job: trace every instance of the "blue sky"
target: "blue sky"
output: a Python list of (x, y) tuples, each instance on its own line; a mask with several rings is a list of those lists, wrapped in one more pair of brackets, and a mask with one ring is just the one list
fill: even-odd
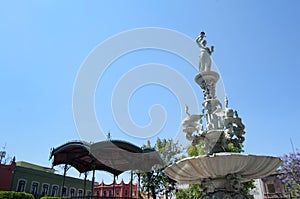
[[(22, 1), (1, 1), (0, 6), (0, 85), (1, 93), (0, 104), (1, 108), (0, 121), (0, 146), (6, 145), (7, 154), (16, 157), (18, 161), (22, 160), (46, 166), (52, 165), (48, 159), (51, 147), (56, 147), (68, 141), (80, 139), (74, 123), (72, 107), (72, 95), (76, 78), (82, 64), (92, 50), (109, 38), (122, 32), (137, 28), (152, 27), (164, 28), (176, 31), (194, 39), (203, 30), (207, 35), (208, 45), (215, 45), (215, 52), (213, 58), (220, 72), (229, 101), (229, 107), (238, 110), (246, 126), (245, 153), (279, 156), (292, 151), (290, 139), (296, 148), (300, 148), (299, 123), (300, 106), (299, 51), (300, 41), (299, 37), (300, 27), (299, 1), (293, 0), (282, 1), (226, 0), (194, 1)], [(139, 145), (146, 142), (146, 139), (136, 139), (124, 134), (114, 121), (111, 108), (111, 97), (118, 81), (132, 69), (142, 64), (157, 63), (167, 65), (189, 80), (200, 102), (202, 101), (201, 91), (194, 82), (193, 78), (197, 71), (190, 65), (174, 54), (157, 50), (150, 49), (130, 53), (122, 56), (108, 68), (100, 81), (95, 94), (95, 103), (97, 119), (102, 126), (104, 134), (111, 132), (113, 139), (124, 139)], [(154, 104), (162, 104), (168, 114), (165, 126), (156, 136), (169, 138), (173, 136), (181, 121), (180, 108), (175, 94), (160, 85), (152, 84), (138, 89), (129, 101), (129, 107), (132, 118), (139, 126), (149, 124), (148, 110)]]

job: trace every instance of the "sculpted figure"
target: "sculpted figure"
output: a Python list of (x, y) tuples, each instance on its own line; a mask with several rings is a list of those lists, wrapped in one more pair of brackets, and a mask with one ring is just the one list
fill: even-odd
[(205, 37), (205, 33), (203, 32), (201, 32), (199, 36), (196, 38), (196, 42), (198, 45), (200, 49), (200, 53), (199, 58), (200, 58), (199, 63), (199, 71), (201, 72), (205, 71), (209, 71), (211, 70), (211, 66), (212, 60), (211, 62), (211, 57), (210, 57), (214, 50), (214, 46), (211, 46), (211, 48), (206, 47), (207, 41), (203, 38)]
[(192, 115), (189, 113), (189, 108), (186, 104), (185, 106), (185, 111), (188, 116)]
[[(205, 115), (206, 119), (208, 125), (207, 126), (208, 130), (214, 129), (218, 129), (223, 128), (223, 122), (221, 121), (221, 117), (217, 115), (221, 114), (222, 106), (222, 105), (218, 99), (212, 99), (205, 101), (203, 104), (205, 110), (207, 111)], [(222, 112), (223, 114), (223, 111)]]

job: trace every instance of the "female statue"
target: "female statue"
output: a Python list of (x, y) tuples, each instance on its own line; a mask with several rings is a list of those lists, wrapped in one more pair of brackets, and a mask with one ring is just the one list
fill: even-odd
[(211, 62), (211, 57), (210, 57), (214, 50), (214, 46), (211, 46), (211, 48), (206, 47), (207, 41), (203, 38), (205, 37), (205, 33), (203, 32), (202, 31), (198, 37), (197, 36), (196, 42), (198, 45), (200, 49), (200, 53), (199, 58), (200, 58), (199, 63), (199, 71), (201, 72), (205, 71), (209, 71), (211, 70), (211, 66), (212, 60)]

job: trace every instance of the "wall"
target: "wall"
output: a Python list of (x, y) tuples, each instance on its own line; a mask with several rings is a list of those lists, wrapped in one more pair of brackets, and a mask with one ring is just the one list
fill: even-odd
[[(127, 184), (122, 180), (119, 184), (115, 183), (107, 185), (103, 182), (94, 188), (94, 194), (95, 196), (106, 197), (112, 197), (112, 196), (126, 198), (131, 198), (131, 187), (132, 189), (132, 198), (138, 198), (138, 188), (137, 184), (132, 184), (132, 187), (130, 182)], [(106, 192), (106, 196), (105, 196), (104, 192)], [(111, 195), (110, 194), (111, 192)]]
[(0, 164), (0, 190), (3, 191), (8, 191), (11, 189), (12, 179), (13, 181), (13, 176), (16, 165), (16, 164), (17, 163), (13, 162), (9, 165)]
[[(56, 195), (56, 196), (60, 196), (61, 195), (63, 180), (63, 176), (61, 175), (55, 174), (51, 172), (47, 172), (33, 169), (20, 166), (16, 166), (16, 168), (14, 174), (13, 181), (11, 189), (13, 191), (18, 191), (18, 184), (20, 180), (24, 180), (26, 182), (24, 191), (28, 193), (32, 193), (37, 196), (46, 195), (51, 195), (52, 189), (53, 191), (53, 186), (58, 186), (58, 191)], [(74, 189), (74, 196), (78, 196), (79, 192), (79, 190), (84, 191), (84, 180), (70, 177), (66, 176), (65, 180), (66, 194), (65, 196), (70, 196), (71, 194), (71, 188)], [(87, 180), (86, 183), (86, 193), (90, 193), (91, 195), (92, 182)], [(48, 191), (45, 195), (43, 192), (43, 184), (48, 185)], [(33, 190), (33, 183), (38, 183), (37, 190)]]

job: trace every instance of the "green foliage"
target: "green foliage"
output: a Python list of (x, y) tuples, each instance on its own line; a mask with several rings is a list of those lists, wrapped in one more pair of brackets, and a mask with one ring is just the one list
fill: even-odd
[(200, 188), (198, 184), (190, 184), (188, 188), (186, 189), (178, 189), (176, 192), (176, 199), (199, 199), (202, 195), (201, 190), (200, 192)]
[(242, 147), (243, 149), (243, 145), (242, 144), (238, 144), (241, 146), (238, 147), (233, 144), (234, 143), (229, 143), (228, 146), (229, 152), (239, 153), (243, 152)]
[[(175, 188), (175, 184), (176, 182), (165, 175), (162, 171), (164, 169), (160, 169), (156, 168), (157, 169), (153, 169), (149, 172), (147, 172), (141, 173), (141, 191), (145, 193), (148, 192), (150, 192), (153, 198), (155, 199), (158, 194), (159, 196), (159, 193), (164, 192), (167, 188), (170, 191)], [(149, 184), (149, 188), (148, 186)]]
[(5, 191), (0, 191), (0, 199), (34, 199), (34, 196), (31, 194), (23, 192), (6, 191)]
[(253, 180), (246, 182), (242, 183), (242, 192), (249, 197), (250, 197), (250, 193), (249, 193), (251, 189), (252, 189), (256, 188), (254, 184), (254, 180)]
[(158, 194), (166, 191), (167, 190), (169, 192), (175, 189), (175, 184), (176, 182), (167, 176), (163, 173), (164, 168), (169, 165), (180, 159), (179, 155), (181, 154), (183, 150), (182, 149), (177, 142), (175, 142), (171, 139), (167, 140), (165, 139), (161, 139), (157, 138), (156, 143), (154, 147), (151, 147), (151, 144), (149, 140), (148, 140), (146, 145), (142, 146), (142, 148), (154, 148), (160, 155), (164, 163), (164, 165), (153, 167), (153, 169), (149, 172), (147, 172), (141, 173), (141, 191), (144, 192), (150, 192), (153, 198), (155, 199)]
[(60, 197), (56, 197), (48, 196), (44, 196), (40, 198), (43, 199), (60, 199)]
[(178, 190), (177, 188), (175, 195), (176, 195), (176, 199), (184, 199), (188, 198), (188, 195), (186, 190), (181, 188), (179, 188)]
[(191, 146), (188, 147), (187, 152), (189, 157), (198, 156), (198, 151), (196, 146), (191, 145)]
[(166, 139), (160, 140), (158, 137), (157, 139), (155, 147), (155, 148), (161, 156), (161, 157), (164, 162), (164, 166), (167, 166), (175, 162), (181, 158), (178, 158), (178, 155), (182, 153), (183, 149), (181, 148), (177, 142), (175, 142), (171, 139), (167, 140)]
[(196, 156), (203, 155), (205, 154), (202, 148), (202, 143), (200, 142), (199, 144), (195, 145), (190, 145), (187, 150), (188, 156), (191, 157)]

